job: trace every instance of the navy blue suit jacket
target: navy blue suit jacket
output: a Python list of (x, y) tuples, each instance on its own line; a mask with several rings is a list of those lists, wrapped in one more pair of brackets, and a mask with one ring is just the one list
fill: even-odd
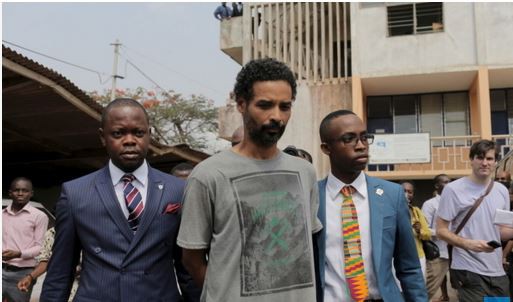
[[(370, 214), (370, 226), (373, 264), (380, 294), (385, 302), (414, 301), (428, 301), (427, 293), (414, 240), (407, 203), (402, 187), (397, 184), (366, 175)], [(318, 301), (323, 301), (325, 273), (326, 227), (314, 236), (316, 248), (317, 271), (317, 295)], [(326, 178), (318, 182), (320, 198), (318, 216), (322, 224), (326, 226)], [(392, 263), (396, 271), (396, 275), (400, 282), (404, 293), (401, 293), (392, 275)]]
[(107, 302), (130, 301), (181, 301), (174, 272), (174, 258), (179, 250), (176, 241), (180, 219), (179, 213), (165, 213), (166, 206), (170, 203), (182, 203), (184, 182), (177, 178), (149, 167), (147, 199), (138, 230), (135, 235), (131, 230), (117, 200), (110, 176), (108, 165), (102, 169), (90, 174), (63, 184), (61, 194), (56, 209), (56, 235), (53, 250), (42, 292), (41, 301), (67, 301), (74, 276), (74, 271), (79, 259), (79, 253), (83, 251), (82, 266), (78, 290), (74, 301), (90, 302), (95, 301)]

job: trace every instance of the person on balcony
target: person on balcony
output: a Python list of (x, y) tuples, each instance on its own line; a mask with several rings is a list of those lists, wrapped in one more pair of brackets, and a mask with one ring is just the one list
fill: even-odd
[(226, 5), (226, 2), (221, 2), (221, 5), (217, 7), (215, 11), (214, 12), (214, 17), (219, 20), (222, 21), (228, 19), (230, 19), (232, 16), (232, 9)]
[[(416, 248), (409, 217), (407, 203), (403, 189), (397, 184), (369, 176), (363, 172), (369, 159), (369, 146), (375, 137), (368, 133), (365, 123), (354, 113), (348, 110), (338, 110), (327, 115), (322, 121), (320, 127), (321, 149), (329, 158), (331, 169), (329, 176), (318, 183), (320, 196), (318, 216), (325, 228), (313, 237), (316, 246), (318, 301), (332, 302), (339, 301), (376, 301), (395, 302), (406, 301), (427, 302), (428, 298)], [(402, 294), (394, 279), (393, 267), (403, 290)]]
[(232, 17), (236, 17), (244, 15), (243, 14), (243, 6), (242, 2), (232, 2)]
[[(450, 269), (451, 285), (457, 289), (460, 301), (482, 301), (484, 296), (509, 297), (509, 281), (504, 270), (502, 260), (502, 252), (499, 241), (513, 239), (513, 228), (493, 225), (496, 209), (510, 210), (508, 190), (502, 185), (493, 181), (492, 174), (495, 168), (498, 154), (495, 143), (489, 140), (481, 140), (476, 142), (471, 146), (469, 155), (471, 170), (471, 174), (454, 181), (446, 185), (441, 195), (436, 224), (437, 236), (453, 246), (452, 259)], [(475, 203), (480, 198), (482, 201), (464, 225), (459, 234), (454, 234), (456, 230)]]

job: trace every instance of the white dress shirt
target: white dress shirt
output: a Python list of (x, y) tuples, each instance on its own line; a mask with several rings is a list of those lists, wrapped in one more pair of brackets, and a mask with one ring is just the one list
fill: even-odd
[[(109, 171), (111, 176), (111, 180), (119, 203), (122, 210), (126, 218), (128, 219), (129, 214), (124, 195), (123, 191), (124, 183), (121, 179), (127, 173), (123, 171), (114, 165), (110, 159), (109, 164)], [(135, 176), (135, 180), (131, 183), (139, 190), (142, 198), (142, 202), (145, 206), (147, 194), (148, 180), (148, 166), (145, 159), (141, 166), (131, 173)]]
[(361, 239), (362, 254), (364, 262), (364, 268), (369, 288), (369, 297), (366, 299), (381, 299), (373, 267), (370, 227), (370, 213), (366, 179), (363, 172), (350, 184), (346, 184), (338, 179), (330, 172), (327, 179), (326, 194), (326, 253), (325, 282), (324, 301), (329, 302), (348, 302), (353, 301), (347, 286), (344, 269), (343, 238), (342, 230), (341, 211), (343, 199), (342, 195), (340, 191), (345, 185), (351, 185), (357, 190), (352, 196), (357, 212)]
[(436, 196), (424, 202), (422, 206), (422, 211), (428, 222), (429, 226), (432, 236), (433, 241), (436, 243), (439, 248), (440, 252), (440, 258), (449, 259), (448, 254), (447, 243), (436, 236), (436, 223), (437, 213), (440, 202), (441, 197), (438, 193)]

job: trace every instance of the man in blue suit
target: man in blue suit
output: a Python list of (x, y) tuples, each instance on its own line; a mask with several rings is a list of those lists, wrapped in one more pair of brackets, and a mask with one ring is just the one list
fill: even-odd
[(185, 182), (175, 177), (151, 168), (145, 160), (150, 141), (149, 119), (145, 109), (137, 101), (130, 99), (116, 99), (105, 108), (102, 116), (100, 138), (110, 157), (108, 165), (98, 171), (63, 184), (62, 192), (56, 207), (56, 235), (53, 250), (42, 292), (41, 301), (67, 301), (80, 255), (82, 250), (82, 267), (78, 289), (74, 301), (92, 302), (143, 301), (181, 301), (175, 278), (173, 258), (181, 252), (175, 242), (180, 221), (179, 211)]
[[(374, 138), (367, 130), (361, 119), (349, 110), (340, 110), (328, 114), (320, 124), (321, 149), (330, 159), (331, 171), (326, 179), (319, 181), (320, 204), (318, 216), (324, 227), (315, 237), (318, 265), (317, 271), (318, 301), (383, 301), (387, 302), (410, 301), (428, 301), (427, 294), (414, 241), (410, 219), (403, 189), (399, 185), (369, 176), (362, 172), (365, 168), (369, 158), (368, 149)], [(352, 223), (353, 236), (358, 232), (358, 237), (345, 236), (350, 231), (342, 228), (342, 224), (346, 225)], [(393, 277), (392, 265), (401, 284), (402, 294)], [(352, 271), (345, 268), (356, 264), (357, 268)], [(347, 258), (351, 258), (353, 262), (346, 262)], [(348, 211), (347, 202), (351, 204)]]

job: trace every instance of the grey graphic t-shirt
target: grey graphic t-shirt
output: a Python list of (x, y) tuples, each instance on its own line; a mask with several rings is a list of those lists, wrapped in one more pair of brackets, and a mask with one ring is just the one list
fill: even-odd
[(315, 172), (313, 166), (303, 159), (293, 157), (281, 152), (272, 160), (255, 160), (240, 156), (229, 149), (211, 157), (197, 166), (189, 177), (186, 191), (181, 225), (177, 241), (181, 247), (189, 249), (209, 249), (207, 271), (201, 301), (315, 301), (315, 286), (313, 256), (311, 235), (323, 228), (316, 217), (318, 208), (318, 196)]

